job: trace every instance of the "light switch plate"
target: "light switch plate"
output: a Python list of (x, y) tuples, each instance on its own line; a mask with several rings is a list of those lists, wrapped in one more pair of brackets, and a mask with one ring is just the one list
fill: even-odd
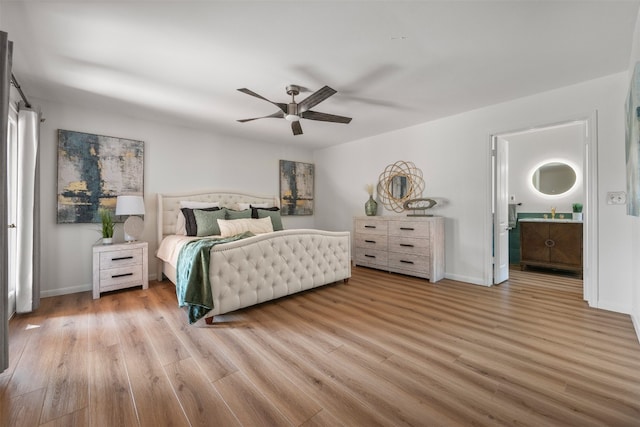
[(626, 192), (622, 191), (618, 192), (607, 192), (607, 204), (610, 205), (622, 205), (626, 204)]

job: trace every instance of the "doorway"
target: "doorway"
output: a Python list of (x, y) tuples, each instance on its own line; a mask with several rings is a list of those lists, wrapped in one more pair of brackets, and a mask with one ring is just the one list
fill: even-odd
[[(519, 263), (519, 236), (516, 230), (519, 218), (551, 216), (551, 210), (568, 219), (572, 216), (574, 202), (584, 205), (583, 242), (583, 300), (596, 303), (597, 287), (597, 235), (594, 231), (597, 223), (597, 210), (594, 201), (597, 193), (596, 170), (597, 153), (594, 132), (596, 115), (589, 117), (495, 134), (491, 137), (492, 166), (493, 246), (493, 284), (501, 283), (509, 278), (509, 264)], [(536, 172), (542, 165), (568, 163), (576, 172), (576, 182), (568, 191), (545, 194), (534, 187)]]

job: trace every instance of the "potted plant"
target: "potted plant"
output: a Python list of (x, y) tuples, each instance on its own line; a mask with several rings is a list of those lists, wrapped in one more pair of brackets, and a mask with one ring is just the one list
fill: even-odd
[(114, 224), (113, 219), (109, 210), (104, 209), (100, 209), (99, 213), (101, 218), (102, 226), (102, 244), (110, 244), (113, 242)]
[(575, 220), (582, 221), (583, 219), (583, 212), (582, 214), (583, 205), (580, 203), (574, 203), (573, 202), (572, 207), (573, 212), (572, 217)]

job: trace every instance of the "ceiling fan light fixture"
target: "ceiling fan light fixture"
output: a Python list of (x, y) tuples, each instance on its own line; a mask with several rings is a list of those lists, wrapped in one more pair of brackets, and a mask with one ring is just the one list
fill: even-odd
[(288, 114), (284, 117), (287, 121), (294, 122), (298, 121), (300, 120), (300, 116), (293, 114)]

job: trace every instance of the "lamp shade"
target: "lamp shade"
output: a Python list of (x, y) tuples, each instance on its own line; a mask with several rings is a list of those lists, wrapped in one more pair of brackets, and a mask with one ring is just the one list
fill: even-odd
[(117, 197), (116, 208), (115, 215), (144, 215), (145, 211), (144, 200), (142, 196), (130, 195), (122, 195)]

